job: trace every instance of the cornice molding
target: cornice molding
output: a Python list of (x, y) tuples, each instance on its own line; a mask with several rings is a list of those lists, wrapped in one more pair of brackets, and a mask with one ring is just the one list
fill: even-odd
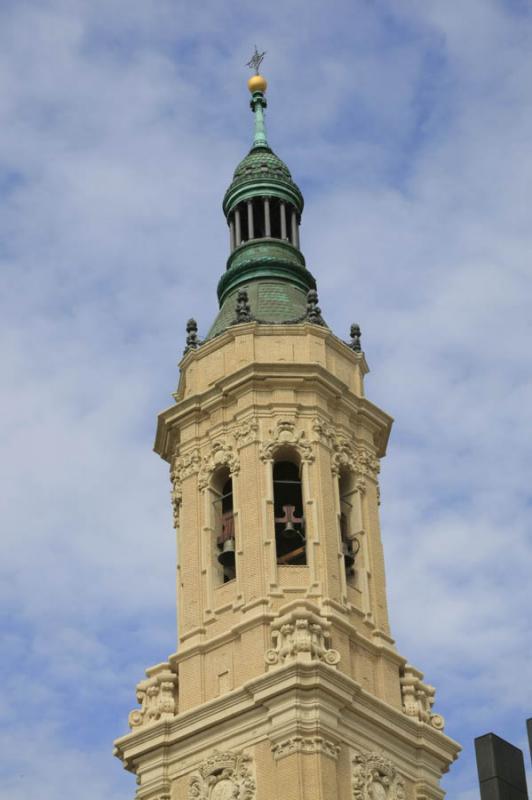
[[(384, 457), (393, 419), (365, 398), (353, 394), (343, 382), (331, 374), (326, 368), (316, 364), (295, 364), (253, 362), (221, 379), (206, 391), (187, 397), (161, 413), (158, 418), (157, 433), (154, 448), (157, 453), (167, 461), (170, 456), (168, 449), (171, 442), (170, 432), (174, 427), (193, 420), (198, 421), (226, 404), (228, 394), (236, 398), (253, 387), (263, 391), (268, 388), (293, 388), (299, 384), (310, 390), (314, 388), (326, 393), (336, 406), (345, 410), (348, 415), (357, 417), (372, 433), (376, 444), (378, 457)], [(260, 410), (260, 406), (255, 406), (255, 414)]]
[[(330, 731), (333, 739), (345, 741), (346, 745), (358, 741), (361, 729), (371, 730), (373, 735), (389, 744), (390, 752), (396, 750), (402, 753), (401, 763), (415, 775), (417, 759), (421, 758), (430, 764), (433, 759), (450, 763), (456, 758), (461, 748), (457, 743), (441, 732), (406, 715), (402, 711), (377, 698), (344, 673), (319, 661), (307, 663), (293, 662), (251, 680), (238, 689), (178, 715), (172, 721), (162, 720), (118, 739), (115, 743), (115, 754), (122, 759), (126, 768), (135, 771), (135, 764), (147, 754), (158, 748), (168, 753), (170, 748), (180, 746), (180, 760), (187, 757), (186, 747), (197, 750), (199, 733), (209, 734), (209, 739), (203, 742), (203, 748), (219, 739), (221, 725), (226, 736), (232, 735), (233, 725), (240, 738), (252, 729), (259, 740), (267, 736), (268, 722), (275, 707), (292, 709), (293, 722), (288, 721), (275, 740), (297, 733), (301, 718), (300, 704), (294, 697), (309, 698), (311, 691), (316, 708), (326, 707), (328, 719), (332, 709), (336, 709), (335, 729)], [(328, 728), (325, 720), (321, 726), (328, 737)], [(261, 735), (260, 724), (265, 726)], [(407, 759), (405, 752), (412, 754)]]

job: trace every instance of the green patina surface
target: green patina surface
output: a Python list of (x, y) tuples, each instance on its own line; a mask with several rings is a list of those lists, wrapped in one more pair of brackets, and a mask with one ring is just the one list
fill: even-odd
[(219, 303), (223, 303), (228, 294), (238, 287), (254, 279), (277, 278), (288, 280), (301, 289), (305, 291), (315, 287), (315, 280), (305, 266), (305, 260), (302, 253), (288, 242), (277, 239), (257, 239), (246, 243), (237, 248), (230, 256), (227, 263), (227, 270), (221, 278), (218, 287)]
[[(212, 338), (230, 326), (235, 319), (237, 294), (239, 290), (247, 290), (252, 317), (260, 322), (281, 323), (294, 321), (305, 316), (307, 309), (307, 292), (316, 287), (315, 279), (306, 268), (304, 256), (299, 249), (286, 240), (262, 237), (244, 243), (235, 249), (228, 258), (226, 270), (218, 283), (218, 294), (220, 310), (207, 338)], [(267, 141), (264, 114), (266, 99), (262, 92), (254, 92), (251, 101), (255, 124), (253, 145), (250, 151), (238, 165), (223, 201), (224, 212), (227, 217), (239, 203), (254, 197), (277, 198), (294, 207), (300, 216), (305, 202), (286, 165), (270, 148)]]
[(284, 163), (269, 147), (262, 146), (253, 148), (239, 164), (234, 173), (233, 179), (224, 197), (223, 206), (224, 213), (228, 215), (238, 203), (255, 196), (273, 196), (293, 204), (301, 214), (304, 203), (302, 195), (292, 177), (288, 168)]
[(263, 92), (261, 91), (254, 91), (250, 102), (250, 106), (254, 114), (255, 127), (254, 134), (253, 147), (259, 147), (268, 146), (265, 121), (264, 116), (264, 111), (267, 106), (267, 102)]
[(264, 94), (260, 90), (253, 93), (250, 105), (254, 114), (254, 136), (252, 148), (246, 156), (238, 165), (234, 173), (232, 182), (224, 196), (223, 209), (226, 216), (230, 214), (234, 207), (244, 200), (257, 196), (266, 196), (275, 197), (293, 204), (300, 214), (303, 208), (303, 196), (295, 183), (287, 166), (268, 146), (264, 116), (264, 110), (267, 104)]
[[(285, 281), (266, 280), (252, 282), (239, 288), (247, 290), (252, 317), (262, 322), (280, 323), (293, 321), (306, 314), (306, 292)], [(224, 331), (234, 321), (238, 290), (233, 290), (226, 298), (208, 334), (209, 339)]]

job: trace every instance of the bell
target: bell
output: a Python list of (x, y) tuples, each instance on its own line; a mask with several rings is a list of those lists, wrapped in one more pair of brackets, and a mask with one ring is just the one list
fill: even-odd
[(292, 538), (297, 535), (300, 535), (298, 530), (294, 527), (293, 523), (289, 520), (286, 524), (285, 529), (284, 527), (283, 534), (288, 537)]
[(342, 541), (342, 548), (346, 567), (349, 568), (354, 564), (355, 558), (355, 554), (353, 550), (351, 542)]
[(220, 564), (224, 567), (235, 567), (235, 543), (233, 538), (229, 538), (223, 542), (222, 551), (218, 555), (218, 560)]

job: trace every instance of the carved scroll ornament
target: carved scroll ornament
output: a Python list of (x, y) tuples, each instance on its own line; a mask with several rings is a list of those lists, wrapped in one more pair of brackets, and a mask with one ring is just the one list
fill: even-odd
[(220, 467), (224, 466), (228, 467), (230, 474), (233, 475), (239, 471), (239, 460), (231, 445), (226, 442), (221, 440), (217, 440), (212, 443), (210, 453), (204, 456), (199, 474), (198, 485), (200, 489), (204, 489), (209, 483), (212, 474)]
[(439, 714), (431, 712), (432, 707), (435, 701), (435, 688), (422, 682), (423, 674), (411, 665), (406, 664), (400, 680), (404, 713), (430, 725), (438, 730), (443, 730), (445, 723), (444, 718)]
[(148, 671), (153, 673), (146, 679), (137, 684), (136, 691), (137, 701), (142, 707), (131, 711), (128, 718), (129, 726), (133, 729), (140, 728), (163, 719), (171, 719), (176, 715), (178, 707), (178, 677), (171, 669), (169, 664), (165, 663)]
[(170, 469), (170, 476), (172, 487), (171, 493), (174, 521), (174, 527), (179, 527), (179, 512), (182, 499), (182, 481), (193, 474), (199, 472), (201, 465), (201, 457), (198, 449), (195, 449), (180, 457), (176, 450)]
[(358, 753), (353, 760), (352, 779), (352, 794), (353, 800), (404, 800), (405, 796), (404, 782), (399, 776), (395, 767), (392, 762), (381, 754), (376, 752), (369, 753)]
[(320, 661), (334, 667), (340, 660), (340, 655), (336, 650), (329, 648), (329, 630), (331, 626), (328, 621), (304, 608), (297, 608), (273, 622), (271, 628), (273, 647), (267, 650), (265, 654), (265, 662), (270, 665), (280, 665), (294, 661)]
[(298, 752), (309, 754), (323, 753), (336, 760), (340, 751), (340, 746), (329, 740), (319, 736), (299, 736), (295, 735), (272, 745), (272, 752), (276, 761), (293, 753)]
[(257, 419), (253, 417), (242, 422), (234, 428), (232, 432), (237, 444), (236, 445), (238, 451), (243, 447), (258, 440), (259, 425)]
[(370, 477), (376, 480), (380, 470), (380, 463), (374, 452), (369, 447), (360, 444), (356, 445), (353, 440), (328, 423), (320, 419), (315, 419), (313, 429), (318, 437), (325, 440), (332, 452), (332, 472), (338, 475), (342, 469), (347, 469), (364, 477)]
[(189, 800), (240, 800), (253, 800), (255, 796), (255, 782), (252, 771), (252, 762), (250, 756), (241, 752), (224, 752), (214, 751), (213, 755), (207, 759), (199, 766), (198, 773), (191, 778), (188, 793)]
[(273, 460), (276, 450), (285, 445), (294, 448), (299, 454), (302, 461), (311, 463), (314, 459), (314, 452), (311, 444), (307, 439), (304, 431), (296, 432), (296, 426), (294, 421), (289, 419), (279, 419), (274, 430), (269, 430), (270, 438), (264, 441), (260, 449), (260, 456), (263, 461)]

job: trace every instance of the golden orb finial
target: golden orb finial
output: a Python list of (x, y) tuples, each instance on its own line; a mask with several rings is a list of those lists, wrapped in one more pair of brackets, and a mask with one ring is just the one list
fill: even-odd
[(261, 92), (265, 92), (267, 88), (267, 80), (263, 76), (259, 74), (254, 74), (248, 81), (248, 88), (251, 93), (259, 91)]
[(259, 52), (255, 44), (255, 50), (253, 55), (249, 62), (245, 65), (255, 70), (255, 74), (248, 80), (248, 86), (249, 90), (252, 94), (255, 92), (265, 92), (267, 87), (267, 81), (263, 76), (259, 74), (259, 69), (265, 54), (265, 51)]

